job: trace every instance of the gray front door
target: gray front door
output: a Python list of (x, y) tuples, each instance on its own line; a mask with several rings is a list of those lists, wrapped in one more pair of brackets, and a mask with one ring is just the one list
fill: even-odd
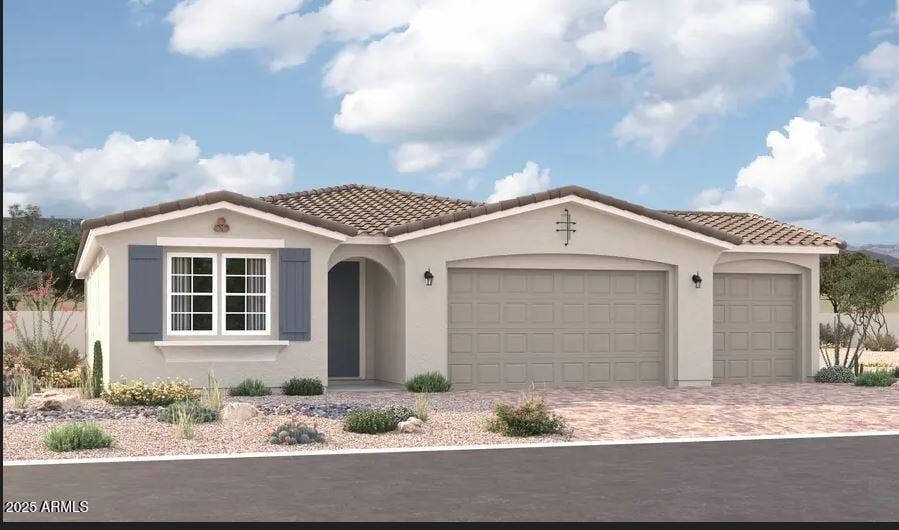
[(359, 282), (360, 268), (359, 262), (340, 262), (330, 270), (328, 284), (328, 377), (359, 377), (360, 354), (359, 349), (360, 321), (360, 286)]

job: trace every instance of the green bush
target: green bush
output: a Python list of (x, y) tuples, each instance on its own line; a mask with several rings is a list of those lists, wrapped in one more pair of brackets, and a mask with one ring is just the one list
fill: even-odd
[(157, 418), (160, 422), (173, 423), (177, 423), (182, 414), (189, 414), (193, 419), (193, 423), (206, 423), (216, 421), (219, 417), (219, 411), (200, 405), (197, 401), (183, 401), (172, 403), (159, 411)]
[(120, 382), (111, 384), (101, 393), (101, 397), (109, 404), (121, 406), (166, 406), (176, 402), (183, 401), (195, 400), (199, 397), (199, 393), (188, 380), (174, 378), (167, 381), (157, 380), (150, 387), (138, 378), (129, 383), (124, 379)]
[(91, 422), (76, 422), (65, 424), (54, 428), (45, 435), (43, 440), (45, 445), (52, 451), (60, 452), (73, 451), (87, 449), (107, 448), (112, 446), (114, 441), (98, 424)]
[(391, 414), (393, 416), (397, 423), (405, 421), (415, 416), (415, 411), (408, 407), (401, 405), (392, 405), (390, 406), (384, 407), (384, 410)]
[(271, 394), (271, 389), (266, 386), (261, 380), (247, 378), (237, 385), (229, 389), (229, 396), (263, 396)]
[(446, 392), (450, 391), (452, 384), (443, 374), (437, 371), (432, 371), (413, 376), (406, 383), (406, 387), (408, 391), (418, 393), (425, 393)]
[(893, 373), (893, 377), (899, 378), (899, 366), (896, 366), (893, 370), (892, 375)]
[(874, 351), (878, 351), (891, 352), (896, 350), (899, 345), (895, 336), (890, 333), (879, 333), (872, 337), (867, 337), (864, 341), (864, 346), (867, 350)]
[(93, 398), (100, 398), (103, 388), (103, 367), (101, 342), (97, 339), (94, 344), (93, 355), (93, 364), (91, 373), (93, 385)]
[(854, 372), (850, 368), (838, 365), (826, 367), (819, 370), (815, 376), (815, 381), (819, 383), (852, 383), (855, 379)]
[(280, 445), (287, 445), (306, 444), (324, 441), (324, 434), (319, 432), (316, 428), (294, 421), (283, 424), (276, 428), (269, 436), (269, 443)]
[(319, 378), (298, 378), (294, 377), (287, 381), (282, 386), (282, 390), (285, 395), (291, 395), (304, 396), (319, 395), (323, 394), (324, 390), (323, 384)]
[(351, 432), (369, 434), (374, 434), (392, 431), (396, 429), (398, 422), (393, 412), (386, 409), (358, 409), (347, 414), (344, 419), (344, 430)]
[(507, 436), (521, 437), (557, 434), (563, 434), (565, 430), (565, 424), (562, 418), (548, 409), (545, 402), (531, 395), (522, 403), (517, 405), (509, 404), (497, 404), (494, 410), (495, 415), (488, 423), (488, 430), (501, 433)]
[(865, 372), (855, 377), (855, 386), (884, 387), (890, 386), (898, 380), (890, 371), (884, 370), (879, 370), (875, 371)]

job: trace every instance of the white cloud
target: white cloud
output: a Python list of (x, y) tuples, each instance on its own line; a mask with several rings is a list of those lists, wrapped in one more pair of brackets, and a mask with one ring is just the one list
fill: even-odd
[(892, 15), (892, 20), (895, 25), (899, 25), (899, 0), (896, 0), (896, 7)]
[[(813, 52), (803, 32), (813, 13), (805, 0), (727, 0), (722, 2), (654, 0), (557, 1), (398, 0), (374, 3), (363, 0), (335, 0), (314, 11), (299, 0), (275, 0), (258, 5), (236, 0), (189, 0), (179, 3), (167, 17), (173, 28), (171, 50), (202, 58), (239, 50), (262, 52), (272, 71), (301, 64), (324, 42), (337, 42), (336, 53), (324, 71), (324, 87), (342, 100), (333, 124), (338, 130), (396, 146), (393, 159), (399, 172), (456, 172), (482, 167), (507, 136), (536, 118), (570, 89), (578, 94), (576, 100), (584, 101), (584, 74), (599, 66), (612, 68), (613, 78), (606, 86), (629, 87), (631, 110), (614, 129), (620, 142), (641, 145), (657, 154), (708, 118), (732, 114), (738, 105), (790, 87), (790, 66)], [(615, 67), (632, 59), (637, 68)], [(595, 99), (609, 99), (602, 92)]]
[(866, 73), (872, 80), (885, 81), (890, 81), (899, 80), (899, 46), (888, 42), (882, 42), (870, 53), (861, 57), (857, 62), (859, 69)]
[(254, 196), (285, 190), (293, 182), (293, 162), (290, 158), (274, 159), (267, 153), (219, 154), (203, 159), (196, 141), (185, 134), (174, 140), (150, 138), (139, 140), (120, 132), (114, 132), (101, 147), (78, 149), (63, 145), (46, 145), (33, 140), (18, 142), (5, 142), (3, 146), (3, 177), (4, 211), (13, 203), (31, 203), (40, 205), (45, 213), (57, 215), (89, 215), (137, 207), (218, 189), (226, 189)]
[[(895, 213), (876, 219), (854, 219), (841, 195), (845, 194), (848, 187), (868, 176), (899, 170), (899, 75), (899, 62), (883, 62), (884, 58), (895, 52), (894, 47), (881, 45), (858, 61), (858, 67), (871, 75), (868, 83), (855, 88), (837, 87), (826, 97), (809, 97), (803, 113), (789, 121), (782, 131), (770, 131), (766, 141), (770, 154), (760, 156), (739, 171), (733, 190), (713, 189), (703, 191), (696, 199), (697, 206), (703, 209), (756, 211), (817, 228), (838, 230), (837, 234), (873, 234), (899, 222)], [(882, 210), (887, 213), (899, 211), (886, 204)]]
[(790, 87), (792, 81), (789, 70), (794, 63), (814, 52), (803, 31), (813, 14), (806, 1), (765, 1), (681, 2), (645, 0), (628, 0), (615, 3), (604, 16), (604, 27), (581, 38), (578, 45), (594, 60), (620, 60), (634, 53), (645, 66), (639, 74), (645, 77), (643, 94), (638, 97), (633, 109), (614, 129), (619, 142), (640, 145), (659, 155), (687, 131), (699, 125), (704, 118), (723, 116), (734, 111), (739, 105)]
[(32, 117), (25, 113), (18, 111), (3, 113), (3, 138), (7, 139), (23, 137), (44, 136), (49, 136), (55, 133), (58, 128), (58, 124), (53, 116), (40, 116)]
[(539, 165), (529, 160), (522, 171), (512, 174), (500, 179), (496, 180), (494, 184), (494, 192), (488, 197), (487, 202), (491, 203), (547, 190), (550, 185), (550, 170), (547, 168), (541, 169)]

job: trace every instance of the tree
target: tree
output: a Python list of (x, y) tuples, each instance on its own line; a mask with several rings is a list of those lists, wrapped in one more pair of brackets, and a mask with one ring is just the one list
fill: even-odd
[[(820, 277), (820, 292), (831, 304), (836, 315), (835, 325), (834, 364), (850, 367), (857, 371), (859, 358), (864, 350), (864, 341), (882, 331), (885, 326), (883, 308), (899, 291), (899, 272), (890, 268), (884, 263), (860, 253), (842, 253), (822, 258)], [(846, 316), (851, 323), (850, 332), (840, 331), (839, 325), (841, 316)], [(853, 350), (852, 335), (858, 335)], [(842, 362), (840, 356), (840, 349), (845, 347)]]
[(83, 295), (83, 286), (81, 281), (75, 279), (73, 272), (75, 255), (80, 244), (81, 228), (67, 225), (59, 220), (42, 218), (39, 207), (32, 205), (12, 205), (9, 209), (9, 219), (5, 219), (3, 225), (3, 276), (4, 306), (14, 308), (20, 294), (38, 288), (53, 277), (52, 287), (53, 293), (60, 298), (80, 300)]

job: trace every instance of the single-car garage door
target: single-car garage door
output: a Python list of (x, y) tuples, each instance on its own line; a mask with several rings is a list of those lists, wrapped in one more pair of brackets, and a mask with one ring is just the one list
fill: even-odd
[(456, 268), (449, 271), (448, 329), (449, 371), (454, 384), (461, 388), (524, 388), (533, 383), (538, 386), (570, 386), (583, 387), (663, 384), (665, 376), (665, 273), (653, 271), (617, 271), (470, 269)]
[(743, 383), (795, 381), (799, 372), (799, 290), (798, 275), (756, 274), (714, 274), (714, 330), (713, 383)]

